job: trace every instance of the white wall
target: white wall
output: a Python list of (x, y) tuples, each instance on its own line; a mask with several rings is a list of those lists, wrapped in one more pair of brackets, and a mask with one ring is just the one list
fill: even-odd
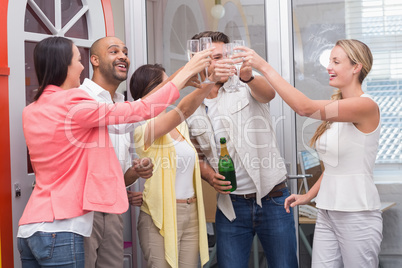
[[(115, 32), (115, 36), (122, 40), (124, 43), (125, 41), (125, 32), (124, 23), (125, 19), (124, 14), (124, 1), (122, 0), (111, 0), (111, 4), (113, 13), (114, 24)], [(117, 91), (121, 93), (123, 93), (126, 89), (126, 83), (122, 82), (118, 88)], [(130, 59), (131, 59), (130, 55), (134, 55), (129, 50), (129, 55)]]

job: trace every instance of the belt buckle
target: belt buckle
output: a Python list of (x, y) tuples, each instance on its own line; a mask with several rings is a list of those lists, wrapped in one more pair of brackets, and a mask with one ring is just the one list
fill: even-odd
[(251, 198), (248, 197), (248, 194), (243, 194), (243, 198), (247, 200)]
[(190, 204), (190, 198), (187, 198), (187, 204)]

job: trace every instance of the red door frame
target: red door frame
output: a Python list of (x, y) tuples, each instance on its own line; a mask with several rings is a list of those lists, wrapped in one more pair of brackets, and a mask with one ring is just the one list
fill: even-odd
[(8, 80), (10, 72), (8, 64), (7, 31), (7, 18), (8, 4), (9, 0), (0, 0), (0, 123), (2, 130), (0, 134), (0, 201), (0, 213), (1, 217), (0, 228), (0, 267), (14, 267), (13, 258), (13, 243), (12, 220), (11, 184), (10, 144), (9, 111), (9, 89)]
[(114, 36), (115, 34), (114, 27), (114, 23), (112, 9), (110, 0), (101, 0), (102, 4), (103, 12), (104, 13), (105, 25), (106, 36)]
[[(8, 6), (9, 0), (0, 0), (0, 125), (2, 129), (0, 133), (0, 213), (1, 217), (0, 226), (0, 268), (14, 267), (13, 248), (12, 213), (11, 169), (10, 154), (10, 132), (9, 109), (9, 79), (10, 69), (8, 65), (8, 39), (7, 24)], [(110, 0), (101, 0), (105, 22), (106, 36), (114, 36), (114, 25), (112, 9)]]

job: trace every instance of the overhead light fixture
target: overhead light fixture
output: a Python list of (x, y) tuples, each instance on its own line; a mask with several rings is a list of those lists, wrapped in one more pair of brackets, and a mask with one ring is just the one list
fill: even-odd
[(225, 9), (223, 5), (221, 5), (221, 0), (215, 0), (215, 4), (211, 9), (211, 15), (216, 19), (222, 19), (225, 14)]

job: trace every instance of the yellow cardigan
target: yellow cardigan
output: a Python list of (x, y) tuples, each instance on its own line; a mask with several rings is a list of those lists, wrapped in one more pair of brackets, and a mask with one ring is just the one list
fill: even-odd
[[(153, 119), (135, 129), (134, 137), (136, 153), (141, 157), (148, 157), (152, 159), (154, 165), (153, 176), (145, 181), (143, 195), (143, 203), (141, 210), (148, 214), (152, 217), (154, 224), (160, 229), (160, 233), (164, 238), (165, 258), (172, 268), (178, 268), (177, 224), (176, 211), (175, 185), (176, 171), (176, 153), (171, 136), (167, 134), (159, 138), (146, 150), (144, 150), (144, 134), (147, 124), (153, 123)], [(197, 203), (199, 226), (199, 243), (201, 264), (203, 265), (208, 262), (209, 256), (204, 206), (202, 190), (200, 169), (196, 150), (190, 140), (187, 123), (183, 122), (176, 128), (193, 149), (196, 156), (193, 177)]]

